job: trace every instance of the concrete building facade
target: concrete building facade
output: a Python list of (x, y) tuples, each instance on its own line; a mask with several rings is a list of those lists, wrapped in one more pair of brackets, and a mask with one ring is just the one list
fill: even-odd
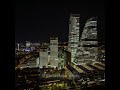
[(50, 38), (50, 65), (53, 67), (58, 67), (58, 37), (52, 37), (54, 38)]
[(74, 62), (74, 58), (78, 47), (79, 39), (79, 32), (80, 28), (79, 21), (80, 15), (78, 14), (72, 14), (70, 15), (69, 26), (69, 35), (68, 46), (69, 50), (71, 53), (71, 61)]

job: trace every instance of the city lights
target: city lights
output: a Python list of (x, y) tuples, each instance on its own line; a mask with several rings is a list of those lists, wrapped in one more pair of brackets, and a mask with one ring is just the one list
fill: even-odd
[[(36, 42), (38, 43), (33, 43), (30, 41), (26, 41), (26, 43), (24, 44), (18, 44), (17, 42), (17, 47), (15, 50), (15, 67), (16, 77), (15, 75), (16, 81), (16, 88), (22, 90), (72, 90), (76, 89), (79, 90), (85, 90), (83, 89), (87, 87), (87, 88), (91, 87), (98, 86), (100, 85), (101, 87), (105, 85), (105, 48), (104, 44), (100, 45), (99, 46), (99, 42), (97, 33), (97, 21), (98, 21), (96, 17), (92, 17), (87, 20), (84, 27), (82, 32), (81, 32), (80, 31), (80, 14), (70, 14), (69, 26), (68, 41), (69, 42), (59, 42), (59, 37), (50, 37), (49, 43), (44, 42), (42, 43)], [(81, 33), (81, 35), (82, 36), (78, 35)]]

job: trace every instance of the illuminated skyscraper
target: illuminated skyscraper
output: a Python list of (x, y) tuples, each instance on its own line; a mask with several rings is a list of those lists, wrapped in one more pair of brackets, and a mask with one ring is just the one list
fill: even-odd
[(69, 26), (69, 37), (68, 46), (69, 50), (71, 53), (71, 62), (74, 62), (74, 58), (78, 47), (79, 39), (79, 28), (80, 30), (79, 25), (79, 21), (80, 15), (78, 14), (72, 14), (70, 15)]
[(55, 38), (50, 38), (50, 63), (52, 67), (58, 67), (58, 38), (57, 37)]
[(44, 66), (48, 67), (48, 51), (47, 47), (41, 47), (40, 50), (39, 54), (39, 58), (40, 62), (39, 63), (39, 67), (43, 67)]
[(95, 17), (91, 17), (93, 18), (88, 19), (86, 23), (85, 22), (85, 26), (83, 30), (79, 44), (79, 45), (76, 56), (76, 60), (75, 61), (77, 64), (83, 62), (84, 63), (88, 63), (89, 61), (89, 63), (93, 61), (96, 61), (98, 56), (98, 47), (97, 32), (97, 18)]

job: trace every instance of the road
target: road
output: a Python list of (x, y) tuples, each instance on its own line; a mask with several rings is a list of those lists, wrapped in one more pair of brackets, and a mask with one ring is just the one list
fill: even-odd
[(25, 62), (25, 61), (30, 59), (30, 58), (33, 56), (29, 54), (27, 55), (21, 59), (19, 64), (15, 67), (15, 71), (17, 68), (20, 68), (20, 65)]

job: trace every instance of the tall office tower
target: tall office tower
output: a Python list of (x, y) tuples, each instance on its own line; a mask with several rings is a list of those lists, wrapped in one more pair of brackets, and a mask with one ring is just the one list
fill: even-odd
[(69, 50), (71, 53), (71, 62), (74, 62), (74, 58), (78, 47), (79, 39), (79, 28), (80, 30), (79, 25), (79, 21), (80, 15), (78, 14), (72, 14), (70, 15), (69, 26), (69, 37), (68, 46)]
[(58, 38), (56, 37), (52, 38), (50, 38), (50, 63), (52, 67), (58, 67)]
[(93, 18), (88, 19), (83, 30), (79, 44), (79, 50), (78, 48), (75, 61), (78, 65), (78, 63), (83, 63), (81, 62), (86, 63), (90, 63), (97, 60), (98, 54), (98, 48), (97, 33), (97, 18), (95, 17), (91, 17)]
[(44, 46), (40, 48), (39, 57), (40, 62), (39, 63), (39, 67), (43, 67), (44, 66), (48, 67), (48, 51), (47, 47), (44, 47)]

